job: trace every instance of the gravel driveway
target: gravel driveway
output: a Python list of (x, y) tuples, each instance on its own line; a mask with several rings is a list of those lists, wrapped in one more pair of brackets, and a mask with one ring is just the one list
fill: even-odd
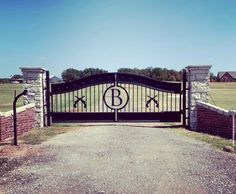
[(11, 172), (11, 176), (15, 177), (15, 181), (11, 184), (7, 185), (7, 193), (42, 193), (46, 194), (59, 193), (123, 193), (158, 193), (162, 194), (169, 193), (215, 193), (236, 193), (236, 157), (231, 154), (221, 152), (210, 148), (207, 144), (176, 134), (169, 129), (159, 128), (123, 126), (87, 126), (59, 135), (40, 145), (47, 150), (46, 159), (39, 162), (29, 162)]

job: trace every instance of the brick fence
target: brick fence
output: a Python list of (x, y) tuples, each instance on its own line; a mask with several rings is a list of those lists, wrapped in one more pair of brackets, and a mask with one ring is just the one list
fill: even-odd
[[(18, 135), (20, 135), (31, 130), (31, 129), (35, 127), (36, 124), (35, 105), (33, 103), (17, 108), (17, 127)], [(13, 111), (10, 111), (6, 112), (0, 112), (0, 141), (4, 141), (3, 140), (8, 138), (13, 137)]]
[(202, 132), (227, 138), (232, 138), (232, 115), (231, 111), (229, 111), (225, 110), (213, 105), (199, 101), (197, 103), (197, 131)]

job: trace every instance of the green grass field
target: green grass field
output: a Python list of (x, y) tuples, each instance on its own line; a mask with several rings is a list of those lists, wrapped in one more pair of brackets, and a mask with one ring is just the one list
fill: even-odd
[[(0, 112), (4, 112), (7, 111), (12, 110), (12, 105), (14, 98), (14, 91), (16, 90), (17, 95), (18, 94), (23, 91), (23, 87), (22, 84), (0, 84)], [(18, 101), (17, 105), (18, 107), (23, 105), (23, 98), (20, 98)]]
[(236, 83), (212, 83), (214, 82), (210, 83), (210, 95), (209, 102), (212, 104), (228, 110), (232, 109), (236, 109)]
[[(236, 109), (236, 83), (210, 83), (210, 96), (209, 101), (211, 104), (215, 104), (220, 107), (226, 109)], [(23, 92), (23, 86), (20, 84), (0, 84), (0, 112), (8, 111), (12, 109), (12, 104), (14, 97), (14, 90), (16, 90), (18, 95), (22, 90)], [(23, 98), (21, 98), (18, 102), (17, 106), (19, 106), (23, 105)], [(93, 105), (93, 99), (92, 97), (91, 101), (92, 107)], [(137, 94), (135, 91), (135, 96), (137, 96)], [(130, 93), (133, 90), (131, 89)]]

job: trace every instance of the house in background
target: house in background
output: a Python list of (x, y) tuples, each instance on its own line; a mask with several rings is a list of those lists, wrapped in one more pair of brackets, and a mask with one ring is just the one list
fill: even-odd
[(10, 82), (14, 84), (24, 83), (23, 82), (23, 76), (21, 75), (16, 74), (11, 76), (10, 77)]
[(217, 77), (219, 82), (236, 82), (236, 71), (226, 71), (224, 72), (218, 72), (218, 76)]

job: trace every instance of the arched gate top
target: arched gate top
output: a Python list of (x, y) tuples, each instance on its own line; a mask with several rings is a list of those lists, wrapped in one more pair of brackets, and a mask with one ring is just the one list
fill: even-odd
[(86, 77), (70, 82), (66, 83), (54, 84), (51, 85), (51, 93), (53, 94), (57, 94), (61, 93), (70, 92), (95, 85), (101, 84), (112, 83), (116, 83), (114, 82), (125, 84), (134, 84), (159, 90), (164, 91), (166, 91), (172, 93), (180, 93), (181, 91), (181, 83), (171, 82), (160, 81), (144, 76), (134, 74), (126, 73), (105, 73), (103, 74), (99, 74)]

